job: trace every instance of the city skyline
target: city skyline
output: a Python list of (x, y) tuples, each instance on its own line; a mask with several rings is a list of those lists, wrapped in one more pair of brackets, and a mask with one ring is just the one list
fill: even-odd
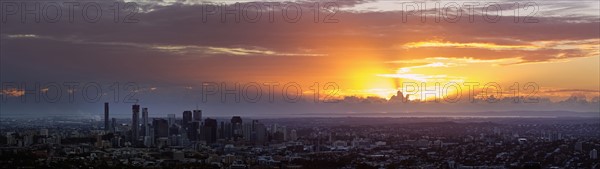
[(600, 19), (600, 0), (499, 0), (459, 1), (437, 0), (160, 0), (0, 0), (0, 168), (115, 169), (137, 168), (160, 169), (577, 169), (600, 169)]

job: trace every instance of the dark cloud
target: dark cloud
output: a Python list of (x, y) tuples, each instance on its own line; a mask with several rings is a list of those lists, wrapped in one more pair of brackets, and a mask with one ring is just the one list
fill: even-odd
[[(222, 22), (220, 15), (209, 15), (207, 22), (203, 22), (202, 5), (187, 5), (181, 3), (168, 6), (152, 5), (144, 6), (145, 11), (136, 15), (137, 23), (115, 23), (109, 11), (105, 10), (101, 20), (95, 23), (86, 22), (77, 14), (73, 23), (69, 23), (65, 13), (60, 23), (35, 23), (31, 20), (22, 24), (19, 16), (8, 16), (8, 21), (1, 24), (0, 50), (1, 60), (0, 75), (3, 81), (59, 81), (79, 81), (122, 82), (131, 81), (158, 86), (179, 87), (206, 81), (275, 81), (287, 78), (303, 80), (310, 79), (314, 81), (335, 81), (344, 77), (337, 77), (334, 64), (339, 60), (375, 57), (381, 62), (438, 57), (472, 58), (486, 60), (509, 58), (522, 58), (522, 63), (541, 62), (591, 56), (595, 49), (581, 49), (546, 46), (533, 50), (498, 50), (482, 48), (429, 47), (405, 49), (401, 46), (411, 42), (436, 40), (459, 43), (487, 43), (499, 45), (532, 45), (542, 41), (564, 43), (571, 45), (593, 45), (600, 37), (600, 25), (597, 17), (581, 16), (549, 17), (537, 16), (538, 23), (515, 23), (513, 16), (501, 16), (498, 23), (488, 22), (479, 14), (472, 23), (465, 17), (454, 23), (446, 21), (436, 22), (434, 18), (428, 17), (425, 23), (421, 23), (419, 17), (411, 16), (406, 23), (402, 22), (402, 12), (358, 12), (340, 11), (333, 17), (340, 22), (332, 23), (314, 22), (312, 12), (306, 8), (298, 22), (286, 22), (278, 9), (273, 23), (269, 22), (267, 13), (263, 13), (261, 21), (254, 23), (243, 20), (237, 24), (229, 15), (226, 22)], [(334, 2), (347, 7), (367, 2), (363, 0)], [(303, 5), (311, 4), (315, 1), (299, 1)], [(113, 1), (103, 1), (99, 3), (106, 6)], [(373, 56), (353, 55), (365, 53), (372, 53)], [(234, 54), (240, 52), (247, 54)]]

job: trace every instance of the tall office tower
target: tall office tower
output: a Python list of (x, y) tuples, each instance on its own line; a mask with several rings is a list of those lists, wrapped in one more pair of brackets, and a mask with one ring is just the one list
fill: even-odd
[(193, 121), (202, 121), (202, 111), (200, 110), (193, 110)]
[(278, 132), (279, 129), (277, 124), (273, 124), (270, 132), (273, 133)]
[(112, 125), (111, 129), (112, 127), (112, 132), (116, 132), (117, 131), (116, 118), (112, 118), (112, 122), (111, 127)]
[(243, 131), (242, 120), (240, 116), (233, 116), (230, 122), (231, 122), (231, 130), (232, 136), (234, 139), (235, 140), (244, 136)]
[(267, 127), (263, 124), (261, 123), (257, 120), (253, 120), (252, 123), (251, 141), (252, 141), (256, 143), (263, 143), (266, 141), (267, 133)]
[(257, 122), (254, 126), (254, 133), (255, 143), (260, 144), (265, 143), (267, 140), (267, 128), (264, 124), (260, 123)]
[(189, 124), (192, 120), (192, 111), (184, 111), (183, 114), (182, 125), (185, 129), (186, 128), (190, 125)]
[(220, 124), (218, 131), (218, 138), (221, 139), (225, 138), (225, 122), (223, 121), (221, 121)]
[(143, 131), (142, 135), (145, 136), (149, 136), (150, 134), (149, 135), (148, 116), (148, 108), (142, 108), (142, 127)]
[(170, 127), (175, 124), (176, 119), (176, 115), (174, 114), (168, 114), (168, 123), (169, 127)]
[(203, 133), (207, 143), (215, 143), (217, 138), (217, 131), (218, 123), (216, 119), (206, 118), (204, 123), (204, 127), (206, 132)]
[(575, 151), (583, 151), (583, 142), (579, 141), (575, 143)]
[(202, 123), (198, 121), (194, 121), (189, 123), (189, 127), (187, 131), (187, 134), (190, 141), (196, 141), (201, 139), (198, 135), (198, 131), (201, 127), (200, 123)]
[(178, 125), (172, 125), (169, 127), (169, 131), (168, 135), (171, 136), (175, 135), (179, 135), (179, 133), (180, 129)]
[(598, 150), (594, 149), (590, 151), (590, 159), (594, 159), (592, 160), (598, 159), (597, 155), (597, 151)]
[(226, 123), (224, 129), (223, 127), (224, 132), (224, 136), (223, 137), (229, 140), (230, 139), (231, 139), (233, 134), (232, 127), (231, 123)]
[(106, 102), (104, 104), (104, 120), (105, 126), (104, 124), (105, 128), (104, 127), (105, 131), (110, 131), (110, 127), (111, 129), (109, 122), (109, 104), (110, 103)]
[(293, 129), (292, 131), (291, 129), (290, 136), (290, 140), (292, 141), (296, 141), (297, 139), (297, 133), (295, 129)]
[(287, 128), (286, 126), (283, 126), (279, 129), (281, 133), (282, 131), (283, 137), (283, 139), (286, 141), (288, 141), (289, 137), (288, 135)]
[(134, 104), (132, 107), (132, 117), (131, 134), (132, 139), (131, 137), (132, 142), (134, 142), (138, 140), (139, 136), (138, 127), (139, 129), (139, 117), (140, 105)]
[(231, 120), (231, 123), (234, 124), (242, 124), (242, 120), (240, 116), (233, 116)]
[(163, 138), (167, 138), (168, 136), (168, 132), (169, 128), (168, 125), (168, 121), (164, 119), (158, 118), (154, 118), (153, 121), (154, 133), (154, 137), (157, 139), (162, 137)]
[(252, 134), (253, 130), (252, 125), (251, 123), (245, 123), (247, 124), (243, 124), (242, 131), (244, 132), (240, 132), (244, 135), (242, 135), (244, 139), (244, 140), (248, 141), (252, 141)]

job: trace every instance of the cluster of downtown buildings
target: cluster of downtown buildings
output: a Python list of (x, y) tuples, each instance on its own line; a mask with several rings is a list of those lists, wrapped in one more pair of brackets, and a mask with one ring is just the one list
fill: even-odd
[(169, 114), (164, 118), (150, 118), (149, 110), (136, 104), (131, 107), (131, 119), (110, 118), (109, 103), (104, 103), (104, 118), (95, 120), (35, 119), (18, 120), (14, 119), (1, 119), (2, 131), (0, 138), (0, 166), (17, 166), (15, 168), (180, 168), (249, 169), (277, 168), (282, 169), (302, 168), (311, 169), (385, 169), (412, 168), (476, 169), (567, 168), (598, 168), (600, 164), (597, 153), (600, 148), (600, 123), (596, 119), (547, 119), (543, 121), (536, 119), (497, 119), (493, 122), (486, 121), (495, 119), (413, 118), (291, 118), (251, 120), (237, 116), (226, 118), (203, 118), (201, 110), (183, 111), (180, 118), (175, 114)]
[(132, 116), (130, 125), (119, 125), (116, 118), (110, 119), (109, 103), (104, 103), (104, 130), (108, 133), (117, 133), (124, 134), (124, 140), (120, 137), (116, 140), (112, 140), (100, 144), (110, 144), (113, 146), (120, 147), (124, 144), (129, 144), (134, 147), (165, 147), (169, 146), (194, 147), (210, 145), (215, 143), (219, 140), (224, 141), (242, 142), (246, 144), (254, 144), (261, 145), (267, 142), (270, 138), (285, 141), (297, 138), (295, 129), (291, 131), (288, 139), (288, 133), (285, 126), (279, 126), (275, 125), (268, 132), (268, 127), (256, 120), (249, 122), (244, 122), (240, 116), (233, 116), (230, 121), (219, 121), (213, 118), (202, 118), (202, 110), (193, 110), (183, 111), (181, 119), (177, 119), (177, 114), (168, 114), (166, 118), (154, 118), (150, 119), (148, 108), (141, 108), (139, 104), (132, 105)]

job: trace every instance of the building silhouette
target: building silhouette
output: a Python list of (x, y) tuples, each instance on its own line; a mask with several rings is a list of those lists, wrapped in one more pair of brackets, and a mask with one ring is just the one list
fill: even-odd
[(189, 137), (190, 141), (196, 141), (200, 139), (198, 135), (198, 132), (201, 127), (201, 122), (197, 121), (193, 121), (193, 122), (188, 123), (189, 127), (187, 131), (188, 139)]
[(575, 143), (575, 151), (579, 151), (579, 152), (583, 151), (583, 142), (579, 141)]
[(168, 125), (168, 121), (164, 119), (160, 118), (156, 118), (154, 119), (152, 124), (154, 128), (154, 134), (155, 138), (159, 138), (163, 137), (164, 138), (168, 137), (168, 132), (169, 128)]
[(202, 121), (202, 111), (200, 110), (193, 110), (193, 121)]
[(191, 121), (192, 123), (192, 111), (185, 111), (183, 112), (182, 121), (182, 126), (185, 126), (187, 129), (187, 125), (188, 126)]
[(239, 138), (243, 137), (243, 125), (242, 120), (240, 116), (233, 116), (230, 121), (231, 123), (231, 134), (234, 139), (234, 140), (238, 140)]
[(110, 128), (109, 117), (109, 104), (110, 103), (106, 102), (104, 104), (104, 127), (105, 131), (110, 131), (111, 126)]
[(139, 119), (140, 105), (134, 104), (132, 107), (132, 116), (131, 133), (131, 141), (134, 142), (138, 140), (139, 136), (139, 130), (138, 132), (139, 124)]
[(112, 132), (114, 133), (117, 131), (117, 127), (116, 118), (113, 118), (111, 119), (112, 123), (111, 121), (112, 125), (111, 123)]
[(251, 141), (255, 142), (256, 143), (261, 144), (267, 141), (267, 127), (263, 124), (261, 123), (257, 120), (253, 120), (252, 123), (252, 128)]
[(167, 115), (168, 119), (168, 124), (169, 126), (173, 126), (175, 124), (176, 120), (176, 115), (174, 114), (169, 114)]
[(208, 118), (206, 118), (204, 123), (203, 133), (204, 137), (206, 142), (210, 144), (211, 143), (215, 143), (217, 138), (217, 130), (218, 124), (216, 119)]
[(142, 132), (143, 130), (142, 136), (147, 136), (151, 135), (149, 133), (150, 129), (148, 125), (149, 121), (148, 120), (148, 108), (142, 108)]

